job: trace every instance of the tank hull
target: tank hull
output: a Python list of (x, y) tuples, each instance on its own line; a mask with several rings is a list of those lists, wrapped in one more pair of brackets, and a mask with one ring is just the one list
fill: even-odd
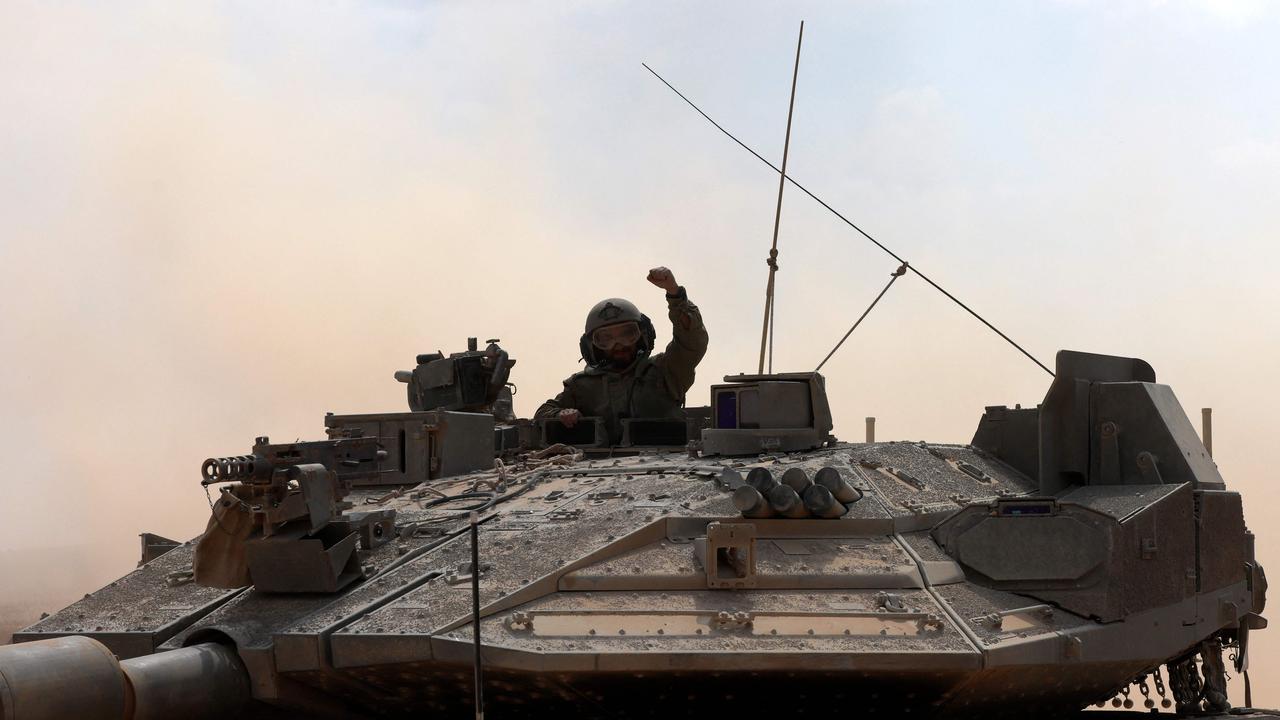
[[(349, 520), (345, 562), (360, 577), (323, 593), (289, 583), (294, 568), (275, 561), (279, 575), (260, 587), (220, 589), (192, 583), (193, 543), (176, 547), (108, 586), (14, 636), (19, 641), (87, 634), (124, 659), (212, 643), (237, 650), (256, 701), (317, 717), (398, 716), (429, 710), (457, 713), (472, 703), (473, 633), (478, 616), (486, 697), (505, 713), (599, 715), (701, 714), (725, 707), (823, 715), (856, 712), (1001, 716), (1074, 712), (1135, 686), (1147, 688), (1153, 702), (1210, 703), (1199, 682), (1220, 679), (1224, 648), (1242, 659), (1249, 631), (1264, 627), (1265, 578), (1253, 557), (1239, 494), (1227, 490), (1166, 387), (1155, 385), (1145, 364), (1068, 353), (1042, 410), (987, 409), (973, 445), (825, 442), (816, 450), (707, 457), (693, 448), (599, 448), (591, 456), (560, 445), (493, 468), (405, 487), (356, 486), (342, 498), (373, 526)], [(749, 478), (767, 472), (795, 489), (821, 474), (852, 500), (838, 518), (745, 517), (733, 499)], [(1095, 381), (1072, 364), (1100, 363), (1112, 374)], [(1091, 442), (1088, 419), (1103, 411), (1118, 419), (1097, 424), (1102, 440)], [(1047, 444), (1033, 431), (1058, 428), (1072, 443)], [(290, 553), (301, 540), (282, 532), (270, 541)], [(311, 559), (324, 559), (328, 547), (310, 537)], [(771, 431), (740, 430), (761, 443)]]

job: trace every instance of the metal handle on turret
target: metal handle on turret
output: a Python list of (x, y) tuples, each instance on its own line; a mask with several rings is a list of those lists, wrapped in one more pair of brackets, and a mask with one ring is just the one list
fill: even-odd
[(495, 340), (489, 344), (486, 350), (493, 359), (493, 371), (488, 386), (486, 396), (487, 401), (490, 405), (497, 400), (502, 390), (506, 385), (510, 375), (511, 364), (508, 353), (497, 345)]

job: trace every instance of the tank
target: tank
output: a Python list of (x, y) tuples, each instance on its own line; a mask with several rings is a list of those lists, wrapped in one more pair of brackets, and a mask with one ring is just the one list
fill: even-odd
[(978, 422), (970, 444), (838, 441), (820, 373), (735, 374), (712, 386), (707, 406), (686, 408), (684, 420), (628, 418), (620, 446), (605, 446), (599, 417), (569, 427), (514, 418), (506, 383), (514, 361), (493, 340), (482, 350), (473, 339), (464, 353), (421, 355), (414, 369), (394, 374), (408, 386), (409, 411), (324, 417), (322, 440), (279, 444), (259, 436), (245, 454), (211, 457), (192, 478), (210, 491), (212, 514), (204, 534), (183, 544), (145, 535), (139, 569), (16, 634), (14, 646), (0, 648), (0, 718), (18, 720), (64, 717), (387, 717), (476, 714), (587, 717), (717, 713), (984, 717), (1071, 714), (1091, 705), (1209, 715), (1228, 711), (1226, 672), (1247, 672), (1249, 633), (1262, 628), (1266, 585), (1241, 508), (1169, 387), (1142, 360), (1062, 350), (1040, 405), (975, 409)]

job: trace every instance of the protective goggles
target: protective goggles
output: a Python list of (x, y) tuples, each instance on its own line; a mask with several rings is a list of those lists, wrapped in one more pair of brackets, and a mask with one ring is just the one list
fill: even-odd
[(640, 330), (637, 322), (628, 322), (599, 328), (592, 333), (591, 339), (594, 346), (603, 350), (608, 350), (616, 346), (624, 346), (636, 344), (640, 337)]

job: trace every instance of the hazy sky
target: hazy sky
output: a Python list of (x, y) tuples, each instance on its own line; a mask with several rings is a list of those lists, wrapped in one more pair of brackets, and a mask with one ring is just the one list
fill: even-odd
[[(1280, 400), (1276, 229), (1280, 224), (1280, 5), (1258, 2), (718, 3), (83, 3), (0, 0), (0, 451), (0, 548), (92, 543), (104, 581), (132, 566), (139, 530), (186, 538), (201, 530), (207, 511), (196, 473), (204, 456), (247, 452), (254, 436), (321, 438), (323, 412), (400, 410), (404, 388), (391, 378), (419, 352), (461, 350), (467, 336), (498, 337), (516, 358), (517, 410), (527, 415), (574, 370), (583, 314), (600, 297), (626, 295), (661, 317), (662, 293), (643, 281), (649, 266), (668, 264), (704, 311), (713, 341), (689, 402), (700, 403), (718, 376), (754, 368), (777, 177), (704, 122), (640, 67), (645, 60), (766, 157), (780, 159), (797, 23), (807, 20), (790, 159), (791, 174), (988, 317), (1048, 364), (1059, 347), (1145, 357), (1197, 421), (1200, 406), (1216, 408), (1215, 451), (1230, 487), (1242, 490), (1264, 562), (1280, 568), (1280, 531), (1264, 521), (1280, 507), (1270, 474)], [(916, 278), (904, 278), (826, 368), (838, 435), (857, 440), (864, 415), (878, 416), (880, 437), (967, 442), (984, 405), (1039, 402), (1049, 377)], [(896, 264), (808, 199), (788, 191), (781, 224), (776, 369), (811, 370), (880, 288)], [(1280, 643), (1261, 633), (1257, 645), (1280, 666)]]

